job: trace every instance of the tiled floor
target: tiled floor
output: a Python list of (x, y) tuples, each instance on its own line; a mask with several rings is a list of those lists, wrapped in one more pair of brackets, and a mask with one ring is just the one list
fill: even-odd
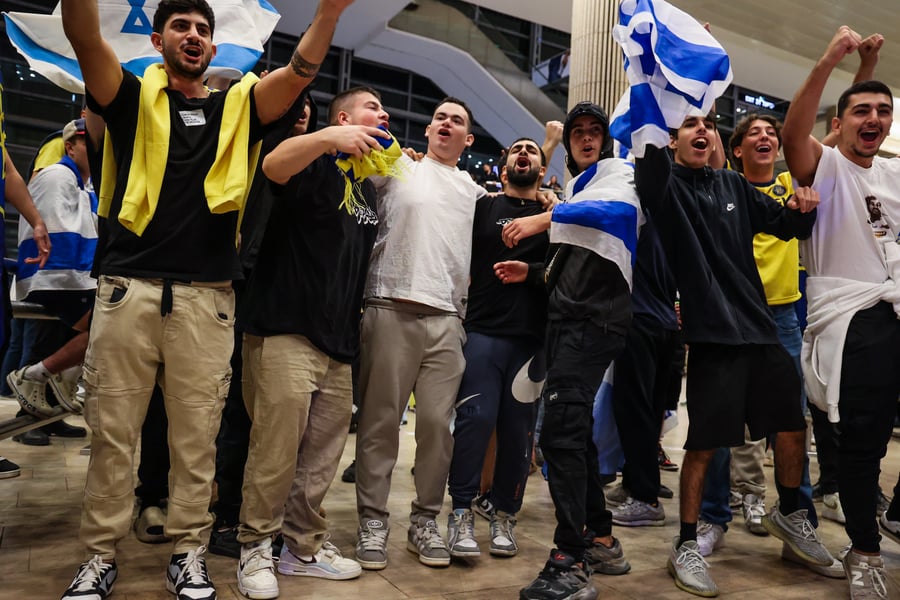
[[(414, 443), (412, 422), (401, 430), (401, 454), (394, 476), (391, 502), (393, 534), (390, 539), (389, 567), (379, 572), (365, 572), (358, 580), (333, 582), (279, 576), (283, 599), (408, 599), (497, 600), (517, 597), (519, 589), (536, 575), (548, 555), (554, 523), (552, 508), (546, 484), (539, 475), (532, 476), (517, 530), (521, 551), (518, 557), (503, 560), (485, 555), (473, 563), (455, 563), (448, 569), (433, 569), (420, 565), (405, 548), (406, 516), (413, 493), (410, 472)], [(83, 557), (77, 538), (81, 495), (88, 458), (78, 453), (85, 441), (53, 439), (51, 447), (27, 447), (8, 440), (0, 441), (0, 454), (22, 465), (22, 476), (0, 481), (0, 600), (35, 600), (59, 598)], [(748, 534), (739, 515), (726, 537), (726, 545), (709, 559), (722, 598), (739, 599), (778, 598), (782, 600), (806, 598), (848, 598), (846, 581), (826, 579), (779, 559), (781, 542)], [(667, 551), (678, 526), (677, 498), (663, 501), (667, 514), (666, 527), (615, 528), (633, 568), (629, 575), (618, 577), (593, 577), (603, 599), (691, 598), (675, 587), (665, 568)], [(113, 598), (120, 600), (161, 600), (173, 597), (165, 591), (163, 575), (170, 549), (167, 545), (147, 546), (130, 536), (120, 543), (120, 576)], [(325, 503), (333, 530), (333, 540), (347, 555), (353, 556), (356, 523), (354, 487), (337, 479)], [(236, 585), (235, 560), (210, 555), (208, 565), (222, 599), (241, 598)], [(883, 466), (882, 487), (892, 490), (900, 462), (900, 442), (894, 440)], [(847, 541), (841, 526), (825, 520), (818, 530), (834, 553)], [(890, 578), (900, 582), (900, 547), (887, 539), (882, 544)], [(664, 440), (673, 460), (680, 462), (685, 416), (681, 415), (682, 424)], [(0, 401), (0, 418), (7, 418), (16, 410), (12, 402)], [(355, 436), (350, 436), (340, 470), (350, 463)], [(677, 473), (662, 473), (664, 483), (677, 491)], [(487, 523), (479, 518), (476, 530), (486, 546)], [(84, 424), (80, 418), (70, 418), (71, 423)], [(445, 525), (446, 510), (440, 522)]]

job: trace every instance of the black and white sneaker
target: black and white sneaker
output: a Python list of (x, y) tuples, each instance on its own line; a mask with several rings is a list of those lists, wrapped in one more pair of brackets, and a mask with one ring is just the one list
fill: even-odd
[(209, 577), (203, 556), (206, 551), (206, 546), (201, 546), (195, 550), (180, 554), (172, 555), (167, 570), (166, 586), (168, 591), (176, 595), (177, 600), (216, 600), (217, 596), (215, 588)]
[(64, 593), (60, 600), (103, 600), (111, 594), (118, 573), (115, 561), (108, 563), (104, 562), (99, 555), (95, 556), (81, 565), (69, 588)]
[(520, 600), (596, 600), (598, 592), (591, 582), (591, 569), (587, 566), (582, 567), (574, 558), (554, 548), (551, 552), (550, 558), (537, 578), (526, 587), (520, 590)]

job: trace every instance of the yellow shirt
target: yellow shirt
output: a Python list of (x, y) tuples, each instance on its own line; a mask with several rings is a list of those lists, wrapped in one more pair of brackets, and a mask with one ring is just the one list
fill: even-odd
[[(753, 239), (754, 255), (764, 288), (768, 305), (781, 305), (795, 302), (801, 298), (799, 287), (799, 244), (797, 238), (786, 242), (768, 233), (759, 233)], [(782, 172), (776, 177), (775, 181), (769, 184), (755, 187), (783, 205), (794, 192), (790, 172)]]

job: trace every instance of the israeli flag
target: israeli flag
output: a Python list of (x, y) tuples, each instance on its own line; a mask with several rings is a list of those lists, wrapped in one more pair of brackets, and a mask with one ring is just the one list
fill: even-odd
[(610, 127), (610, 134), (637, 157), (642, 157), (647, 143), (662, 148), (669, 143), (669, 128), (679, 128), (687, 115), (708, 115), (716, 98), (723, 93), (733, 78), (729, 57), (721, 46), (702, 25), (689, 15), (662, 0), (622, 0), (619, 10), (619, 24), (613, 28), (613, 37), (623, 50), (626, 75), (630, 85), (614, 111)]
[(599, 161), (589, 167), (567, 185), (566, 194), (567, 201), (555, 207), (551, 217), (550, 242), (568, 244), (585, 248), (617, 264), (623, 276), (631, 287), (634, 261), (639, 231), (645, 220), (634, 185), (634, 165), (620, 159), (610, 158)]
[[(254, 67), (263, 53), (263, 46), (281, 16), (267, 0), (209, 0), (216, 17), (214, 37), (217, 53), (207, 73), (235, 80)], [(14, 12), (4, 13), (8, 37), (16, 48), (27, 60), (31, 68), (59, 86), (74, 93), (83, 93), (83, 82), (80, 69), (72, 49), (64, 34), (61, 18), (61, 9), (58, 4), (51, 15)], [(148, 65), (162, 61), (161, 55), (151, 46), (152, 18), (159, 0), (98, 0), (101, 34), (112, 46), (124, 67), (141, 77)]]

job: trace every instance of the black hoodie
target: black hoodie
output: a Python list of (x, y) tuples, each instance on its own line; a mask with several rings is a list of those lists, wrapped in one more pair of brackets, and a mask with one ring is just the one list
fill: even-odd
[(779, 344), (772, 314), (768, 306), (753, 253), (753, 238), (756, 233), (765, 232), (784, 240), (809, 237), (815, 220), (815, 211), (805, 214), (787, 208), (758, 190), (737, 172), (708, 168), (694, 169), (671, 163), (668, 151), (649, 146), (644, 157), (636, 161), (636, 183), (643, 207), (649, 212), (656, 225), (680, 294), (684, 336), (686, 343), (751, 344)]

